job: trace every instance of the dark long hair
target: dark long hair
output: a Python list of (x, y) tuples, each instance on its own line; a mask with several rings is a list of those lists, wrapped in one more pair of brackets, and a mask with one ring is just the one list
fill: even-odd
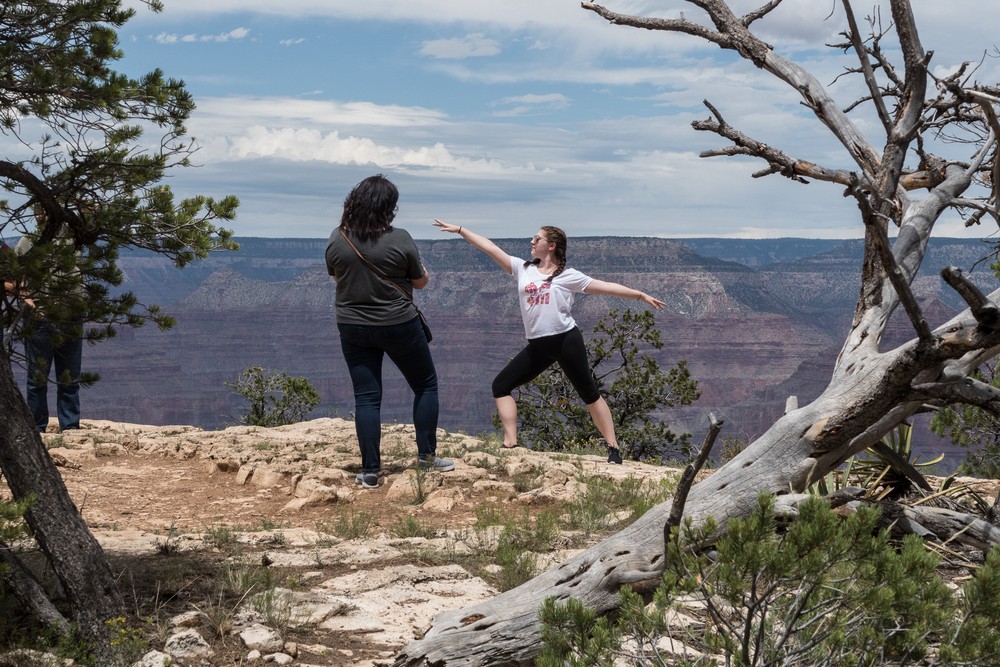
[(567, 261), (567, 248), (568, 242), (566, 233), (560, 228), (553, 226), (544, 226), (540, 228), (546, 235), (548, 242), (555, 244), (555, 254), (558, 266), (555, 272), (547, 277), (546, 281), (549, 282), (565, 270)]
[(355, 186), (345, 199), (340, 225), (346, 231), (350, 231), (361, 241), (366, 242), (376, 239), (389, 230), (396, 213), (399, 194), (395, 185), (381, 173), (364, 179)]

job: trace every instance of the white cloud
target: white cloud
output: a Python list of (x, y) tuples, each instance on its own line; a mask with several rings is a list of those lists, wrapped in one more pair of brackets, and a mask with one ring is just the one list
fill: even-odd
[(220, 98), (199, 98), (198, 108), (192, 120), (209, 126), (213, 133), (224, 135), (227, 125), (238, 128), (253, 125), (280, 125), (284, 124), (325, 128), (349, 126), (432, 127), (445, 123), (446, 114), (441, 111), (417, 107), (397, 105), (381, 105), (369, 102), (344, 102), (332, 100), (309, 100), (291, 97), (233, 97)]
[[(372, 165), (385, 168), (458, 172), (460, 177), (479, 178), (485, 175), (533, 173), (542, 169), (515, 155), (504, 157), (484, 154), (482, 149), (464, 146), (464, 137), (441, 112), (419, 108), (367, 103), (318, 101), (295, 98), (209, 98), (200, 100), (198, 110), (189, 123), (189, 129), (202, 147), (197, 156), (198, 163), (243, 161), (270, 158), (298, 162), (316, 161), (341, 165)], [(449, 146), (449, 136), (457, 136), (458, 152)], [(439, 139), (426, 142), (429, 135)]]
[(241, 27), (219, 35), (202, 38), (211, 41), (225, 42), (231, 40), (238, 40), (246, 38), (250, 34), (250, 30), (246, 28)]
[(487, 57), (499, 55), (501, 51), (499, 43), (495, 40), (488, 38), (481, 34), (471, 34), (461, 38), (431, 40), (424, 42), (418, 53), (423, 56), (440, 59), (452, 59), (456, 60), (474, 57)]
[(213, 35), (201, 35), (194, 33), (182, 35), (165, 33), (159, 33), (152, 38), (160, 44), (175, 44), (181, 42), (185, 43), (204, 42), (224, 43), (226, 42), (245, 39), (250, 33), (249, 29), (241, 27), (227, 32)]
[(555, 93), (542, 95), (532, 94), (503, 98), (498, 102), (504, 104), (516, 103), (520, 104), (541, 105), (557, 108), (562, 108), (569, 105), (569, 98), (563, 94)]
[[(496, 160), (488, 159), (474, 159), (457, 157), (442, 143), (410, 147), (381, 145), (371, 138), (351, 136), (343, 137), (336, 131), (325, 133), (313, 129), (273, 128), (255, 126), (246, 129), (243, 134), (224, 138), (226, 160), (276, 158), (298, 162), (317, 161), (341, 165), (370, 165), (381, 168), (408, 169), (429, 169), (456, 172), (465, 177), (502, 174), (508, 171), (533, 171), (530, 165), (507, 166)], [(205, 144), (209, 154), (220, 151), (219, 139), (214, 138)]]
[(570, 106), (570, 98), (560, 93), (553, 93), (544, 95), (530, 94), (503, 98), (494, 103), (494, 107), (503, 107), (492, 114), (497, 117), (510, 117), (519, 116), (530, 113), (536, 113), (542, 111), (546, 112), (563, 109)]

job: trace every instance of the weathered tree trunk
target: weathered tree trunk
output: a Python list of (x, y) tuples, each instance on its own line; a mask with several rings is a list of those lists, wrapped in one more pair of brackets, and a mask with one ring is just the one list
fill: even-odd
[(672, 505), (669, 501), (650, 510), (636, 522), (624, 530), (520, 586), (494, 598), (461, 610), (443, 612), (434, 619), (432, 627), (423, 638), (411, 643), (397, 657), (395, 665), (530, 665), (538, 653), (540, 645), (539, 609), (546, 598), (554, 596), (562, 602), (572, 596), (602, 614), (617, 608), (620, 587), (628, 584), (638, 591), (651, 591), (659, 584), (663, 567), (663, 527)]
[[(47, 557), (67, 596), (74, 620), (83, 638), (89, 642), (99, 657), (106, 648), (108, 637), (106, 621), (124, 615), (125, 605), (117, 589), (115, 579), (105, 555), (71, 499), (58, 471), (47, 452), (24, 400), (15, 383), (6, 353), (0, 350), (0, 467), (15, 499), (33, 498), (33, 502), (25, 517), (42, 551)], [(34, 604), (30, 599), (25, 604)]]

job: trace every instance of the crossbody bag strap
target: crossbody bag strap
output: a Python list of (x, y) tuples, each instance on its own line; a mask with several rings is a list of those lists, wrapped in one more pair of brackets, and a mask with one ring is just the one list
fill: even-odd
[(348, 237), (342, 228), (340, 228), (340, 233), (361, 260), (370, 270), (378, 275), (393, 286), (417, 308), (418, 313), (420, 312), (412, 296), (406, 292), (403, 288), (377, 267), (370, 262), (358, 249)]

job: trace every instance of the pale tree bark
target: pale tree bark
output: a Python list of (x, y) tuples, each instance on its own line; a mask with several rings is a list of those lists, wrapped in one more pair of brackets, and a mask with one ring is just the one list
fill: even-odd
[[(749, 137), (728, 124), (716, 106), (706, 101), (711, 117), (692, 126), (725, 137), (732, 145), (702, 153), (703, 157), (742, 155), (760, 159), (766, 166), (754, 176), (779, 175), (797, 181), (819, 180), (843, 185), (858, 204), (866, 242), (855, 316), (826, 389), (812, 403), (789, 411), (747, 448), (689, 491), (683, 518), (700, 525), (711, 516), (721, 525), (750, 511), (762, 491), (782, 496), (798, 493), (855, 454), (878, 443), (885, 433), (927, 406), (966, 402), (1000, 414), (1000, 393), (967, 375), (1000, 352), (999, 291), (984, 297), (954, 269), (943, 272), (970, 307), (947, 323), (928, 323), (910, 287), (921, 266), (935, 223), (947, 209), (962, 210), (972, 222), (1000, 219), (996, 205), (1000, 166), (997, 88), (965, 87), (964, 70), (934, 81), (937, 90), (929, 94), (928, 56), (920, 41), (909, 1), (890, 0), (892, 27), (901, 56), (901, 68), (895, 67), (878, 41), (862, 39), (849, 0), (841, 0), (847, 19), (842, 48), (854, 50), (869, 97), (849, 105), (839, 104), (813, 75), (780, 55), (752, 33), (751, 26), (777, 8), (782, 0), (770, 0), (753, 12), (738, 17), (723, 0), (687, 0), (707, 20), (647, 18), (618, 14), (592, 2), (581, 5), (613, 24), (688, 34), (733, 51), (799, 92), (802, 102), (841, 144), (849, 165), (820, 166)], [(411, 643), (397, 656), (396, 665), (488, 665), (529, 664), (540, 648), (539, 608), (547, 597), (576, 598), (602, 614), (615, 610), (622, 585), (647, 591), (657, 585), (663, 570), (663, 528), (672, 507), (669, 502), (654, 508), (629, 528), (517, 588), (470, 608), (439, 614), (424, 637)], [(951, 124), (974, 126), (966, 161), (946, 160), (928, 151), (931, 133)], [(965, 531), (981, 544), (997, 543), (1000, 532), (937, 510), (920, 516), (941, 531)], [(901, 306), (913, 329), (913, 340), (892, 349), (883, 349), (882, 338), (892, 314)], [(877, 142), (864, 136), (850, 114), (868, 101), (882, 130)], [(917, 187), (928, 190), (920, 200), (911, 195)], [(890, 224), (897, 228), (894, 241), (888, 235)], [(907, 159), (918, 161), (916, 168), (906, 168)]]
[(72, 619), (65, 619), (48, 600), (29, 570), (20, 564), (15, 552), (6, 550), (3, 559), (11, 563), (10, 584), (22, 602), (44, 622), (59, 631), (69, 630), (69, 621), (74, 622), (82, 638), (89, 641), (99, 662), (103, 651), (107, 650), (108, 620), (126, 616), (124, 603), (116, 586), (116, 580), (105, 555), (71, 498), (34, 425), (34, 420), (15, 383), (6, 351), (0, 348), (0, 469), (15, 499), (33, 499), (25, 518), (40, 548), (48, 560), (75, 615)]

